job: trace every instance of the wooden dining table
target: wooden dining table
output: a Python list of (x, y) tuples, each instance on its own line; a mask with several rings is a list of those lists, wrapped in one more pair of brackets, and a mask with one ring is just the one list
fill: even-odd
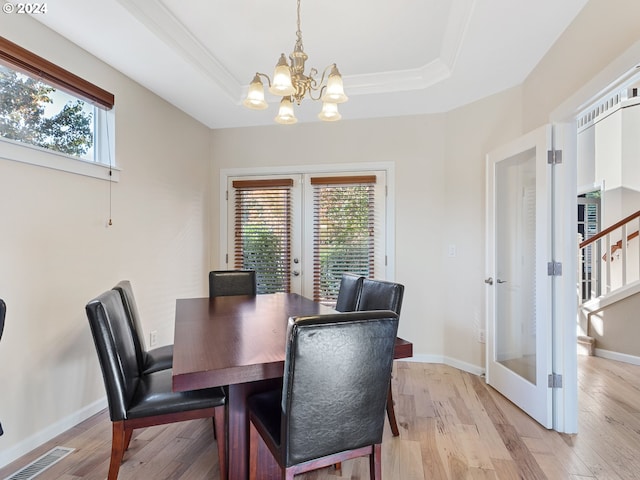
[[(281, 385), (284, 368), (288, 317), (336, 313), (333, 309), (297, 294), (278, 293), (251, 296), (226, 296), (222, 297), (178, 299), (176, 303), (176, 313), (173, 361), (173, 391), (183, 391), (220, 386), (228, 386), (227, 408), (228, 416), (228, 478), (235, 480), (248, 479), (248, 442), (249, 431), (247, 409), (247, 398), (252, 394)], [(394, 358), (407, 358), (412, 356), (412, 342), (397, 338)]]

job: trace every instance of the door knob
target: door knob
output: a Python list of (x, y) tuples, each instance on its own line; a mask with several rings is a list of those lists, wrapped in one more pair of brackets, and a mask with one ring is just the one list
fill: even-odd
[(485, 283), (489, 285), (493, 285), (493, 279), (492, 277), (488, 277), (488, 278), (484, 280)]

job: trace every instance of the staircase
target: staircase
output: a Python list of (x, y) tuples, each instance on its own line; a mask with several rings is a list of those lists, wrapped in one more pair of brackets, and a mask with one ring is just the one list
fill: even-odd
[(578, 340), (580, 353), (597, 355), (640, 364), (640, 322), (640, 280), (640, 211), (634, 213), (579, 244), (578, 272), (580, 301), (579, 312), (579, 329)]

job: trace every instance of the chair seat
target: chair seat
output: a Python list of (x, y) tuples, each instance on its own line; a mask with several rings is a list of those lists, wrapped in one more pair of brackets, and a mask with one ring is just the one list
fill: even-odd
[(127, 414), (128, 419), (138, 418), (183, 412), (192, 410), (216, 407), (225, 404), (225, 396), (223, 391), (220, 387), (183, 392), (172, 392), (172, 370), (163, 370), (142, 376), (131, 401)]
[(173, 365), (173, 345), (167, 345), (146, 351), (144, 357), (143, 373), (145, 374), (167, 369), (171, 369)]

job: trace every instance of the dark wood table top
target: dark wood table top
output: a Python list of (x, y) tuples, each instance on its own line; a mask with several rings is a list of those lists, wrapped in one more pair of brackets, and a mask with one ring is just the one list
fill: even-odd
[[(181, 391), (277, 378), (283, 375), (286, 344), (286, 330), (289, 317), (335, 313), (333, 309), (296, 294), (270, 294), (251, 296), (234, 296), (207, 298), (178, 299), (176, 305), (176, 317), (174, 343), (173, 386), (174, 391)], [(396, 358), (406, 358), (412, 356), (412, 344), (399, 338), (396, 343)]]

